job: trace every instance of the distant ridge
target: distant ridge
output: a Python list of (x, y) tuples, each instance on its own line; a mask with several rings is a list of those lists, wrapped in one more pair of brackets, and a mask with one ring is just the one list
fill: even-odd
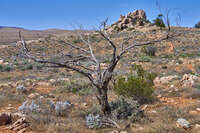
[(23, 36), (24, 36), (25, 40), (32, 40), (40, 38), (46, 37), (50, 35), (59, 35), (66, 34), (64, 35), (68, 34), (69, 35), (73, 34), (73, 31), (69, 30), (55, 29), (51, 28), (53, 29), (37, 30), (31, 30), (19, 27), (4, 26), (0, 26), (0, 45), (5, 45), (17, 42), (18, 40), (19, 42), (19, 38), (18, 34), (20, 30)]
[(10, 28), (19, 29), (23, 29), (25, 28), (17, 27), (12, 26), (14, 27), (6, 26), (0, 26), (0, 29), (5, 28)]

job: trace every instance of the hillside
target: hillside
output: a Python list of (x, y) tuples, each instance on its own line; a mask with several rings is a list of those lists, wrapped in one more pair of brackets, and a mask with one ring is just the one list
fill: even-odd
[[(26, 58), (22, 52), (23, 48), (20, 41), (17, 45), (7, 45), (4, 47), (0, 47), (0, 131), (7, 133), (23, 132), (32, 133), (126, 133), (200, 133), (200, 29), (177, 27), (171, 27), (171, 32), (174, 36), (165, 40), (149, 44), (151, 50), (156, 53), (147, 52), (147, 46), (137, 46), (129, 50), (118, 63), (115, 70), (112, 74), (114, 80), (109, 83), (108, 94), (109, 103), (112, 107), (113, 116), (111, 118), (117, 123), (119, 127), (110, 122), (104, 125), (105, 121), (97, 99), (98, 92), (87, 78), (79, 73), (73, 71), (69, 68), (61, 68), (55, 65), (53, 66), (37, 63), (30, 59)], [(111, 26), (111, 30), (107, 30), (110, 37), (107, 41), (102, 35), (97, 32), (69, 31), (57, 30), (53, 29), (44, 31), (36, 31), (22, 30), (22, 34), (26, 40), (35, 39), (32, 41), (27, 41), (28, 52), (33, 57), (59, 63), (70, 63), (78, 66), (75, 68), (86, 68), (88, 73), (92, 70), (96, 70), (95, 61), (91, 62), (85, 59), (89, 58), (84, 56), (84, 61), (77, 63), (71, 58), (76, 55), (79, 62), (84, 52), (89, 56), (93, 55), (99, 60), (101, 71), (106, 70), (113, 56), (113, 46), (108, 43), (110, 38), (116, 46), (118, 55), (121, 49), (127, 48), (131, 44), (141, 44), (145, 42), (158, 40), (167, 35), (169, 29), (154, 27), (152, 30), (152, 25), (147, 24), (142, 27), (141, 23), (135, 27), (134, 23), (128, 23), (122, 28), (116, 31), (112, 31), (114, 26), (125, 24), (120, 21)], [(115, 90), (116, 81), (122, 76), (128, 77), (129, 76), (137, 75), (134, 66), (141, 65), (144, 70), (150, 73), (155, 73), (156, 78), (141, 83), (143, 77), (133, 81), (135, 86), (140, 86), (137, 89), (143, 90), (137, 93), (145, 93), (150, 88), (144, 83), (148, 83), (153, 86), (151, 95), (147, 93), (149, 99), (144, 99), (147, 97), (131, 97), (125, 96), (123, 103), (115, 102), (121, 98)], [(10, 43), (17, 40), (18, 29), (8, 28), (2, 28), (0, 36), (4, 36), (1, 42)], [(92, 52), (88, 52), (90, 48), (87, 44), (91, 42)], [(120, 17), (124, 20), (129, 15)], [(146, 102), (139, 103), (140, 98)], [(96, 75), (92, 73), (92, 78), (96, 78)], [(129, 81), (127, 77), (121, 81)], [(72, 42), (72, 46), (65, 42)], [(82, 42), (82, 36), (86, 41)], [(90, 119), (86, 123), (86, 117)], [(122, 90), (127, 88), (125, 85)], [(130, 84), (128, 88), (134, 85)], [(55, 36), (47, 36), (50, 34)]]

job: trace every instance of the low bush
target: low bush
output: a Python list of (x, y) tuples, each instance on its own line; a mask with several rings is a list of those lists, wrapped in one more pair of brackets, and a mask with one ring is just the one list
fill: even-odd
[(135, 100), (136, 100), (141, 104), (147, 103), (152, 101), (153, 100), (153, 96), (152, 95), (154, 91), (153, 85), (154, 86), (153, 80), (155, 79), (156, 75), (155, 73), (150, 73), (144, 70), (141, 66), (142, 65), (136, 65), (135, 64), (134, 69), (136, 73), (134, 75), (132, 71), (128, 76), (121, 76), (117, 77), (117, 79), (114, 85), (114, 90), (119, 96), (123, 96), (127, 97), (132, 98)]
[(154, 46), (146, 46), (144, 47), (143, 48), (143, 52), (148, 56), (155, 56), (155, 54), (157, 50), (158, 49)]
[(12, 69), (13, 68), (9, 65), (5, 65), (7, 66), (0, 65), (0, 71), (5, 72), (10, 72)]
[(96, 114), (98, 115), (88, 114), (90, 115), (86, 116), (86, 126), (87, 124), (88, 128), (93, 129), (93, 128), (97, 129), (102, 127), (102, 124), (100, 115)]
[(139, 108), (140, 106), (137, 101), (135, 101), (128, 99), (123, 98), (125, 97), (121, 97), (115, 101), (111, 102), (111, 109), (113, 114), (116, 119), (128, 119), (132, 121), (133, 122), (135, 122), (139, 120), (144, 116), (143, 111)]

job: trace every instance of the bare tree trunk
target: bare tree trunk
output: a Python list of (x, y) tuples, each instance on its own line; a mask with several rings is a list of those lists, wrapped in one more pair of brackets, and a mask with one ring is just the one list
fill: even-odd
[(111, 115), (111, 108), (109, 104), (108, 99), (107, 93), (108, 89), (106, 88), (101, 88), (100, 91), (99, 96), (97, 96), (97, 98), (101, 107), (101, 109), (104, 114), (104, 115), (109, 116)]

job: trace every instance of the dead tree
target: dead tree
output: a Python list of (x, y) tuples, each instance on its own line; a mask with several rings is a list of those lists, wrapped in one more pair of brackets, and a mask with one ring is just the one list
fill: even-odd
[[(25, 56), (35, 62), (45, 64), (49, 67), (61, 68), (65, 68), (79, 73), (88, 78), (92, 85), (95, 90), (96, 90), (97, 94), (96, 96), (101, 107), (102, 112), (107, 116), (111, 115), (111, 109), (108, 100), (108, 94), (107, 96), (109, 82), (111, 81), (113, 74), (114, 71), (118, 63), (127, 52), (132, 49), (138, 46), (142, 46), (146, 45), (153, 44), (166, 40), (172, 37), (169, 33), (169, 32), (163, 37), (159, 39), (145, 42), (142, 43), (134, 42), (126, 44), (129, 42), (131, 37), (126, 38), (120, 45), (120, 46), (116, 44), (105, 30), (99, 29), (97, 32), (107, 43), (112, 49), (112, 55), (111, 59), (106, 68), (102, 69), (100, 60), (97, 58), (92, 47), (92, 43), (90, 39), (90, 34), (83, 34), (79, 33), (78, 35), (85, 46), (85, 47), (75, 44), (68, 42), (63, 41), (59, 41), (59, 44), (60, 43), (66, 46), (66, 45), (79, 52), (79, 54), (74, 55), (70, 54), (64, 55), (69, 57), (62, 62), (58, 61), (59, 62), (47, 60), (33, 55), (29, 49), (20, 32), (19, 33), (19, 37), (20, 37), (23, 50)], [(87, 61), (87, 62), (91, 62), (93, 63), (95, 67), (91, 68), (83, 64)]]

